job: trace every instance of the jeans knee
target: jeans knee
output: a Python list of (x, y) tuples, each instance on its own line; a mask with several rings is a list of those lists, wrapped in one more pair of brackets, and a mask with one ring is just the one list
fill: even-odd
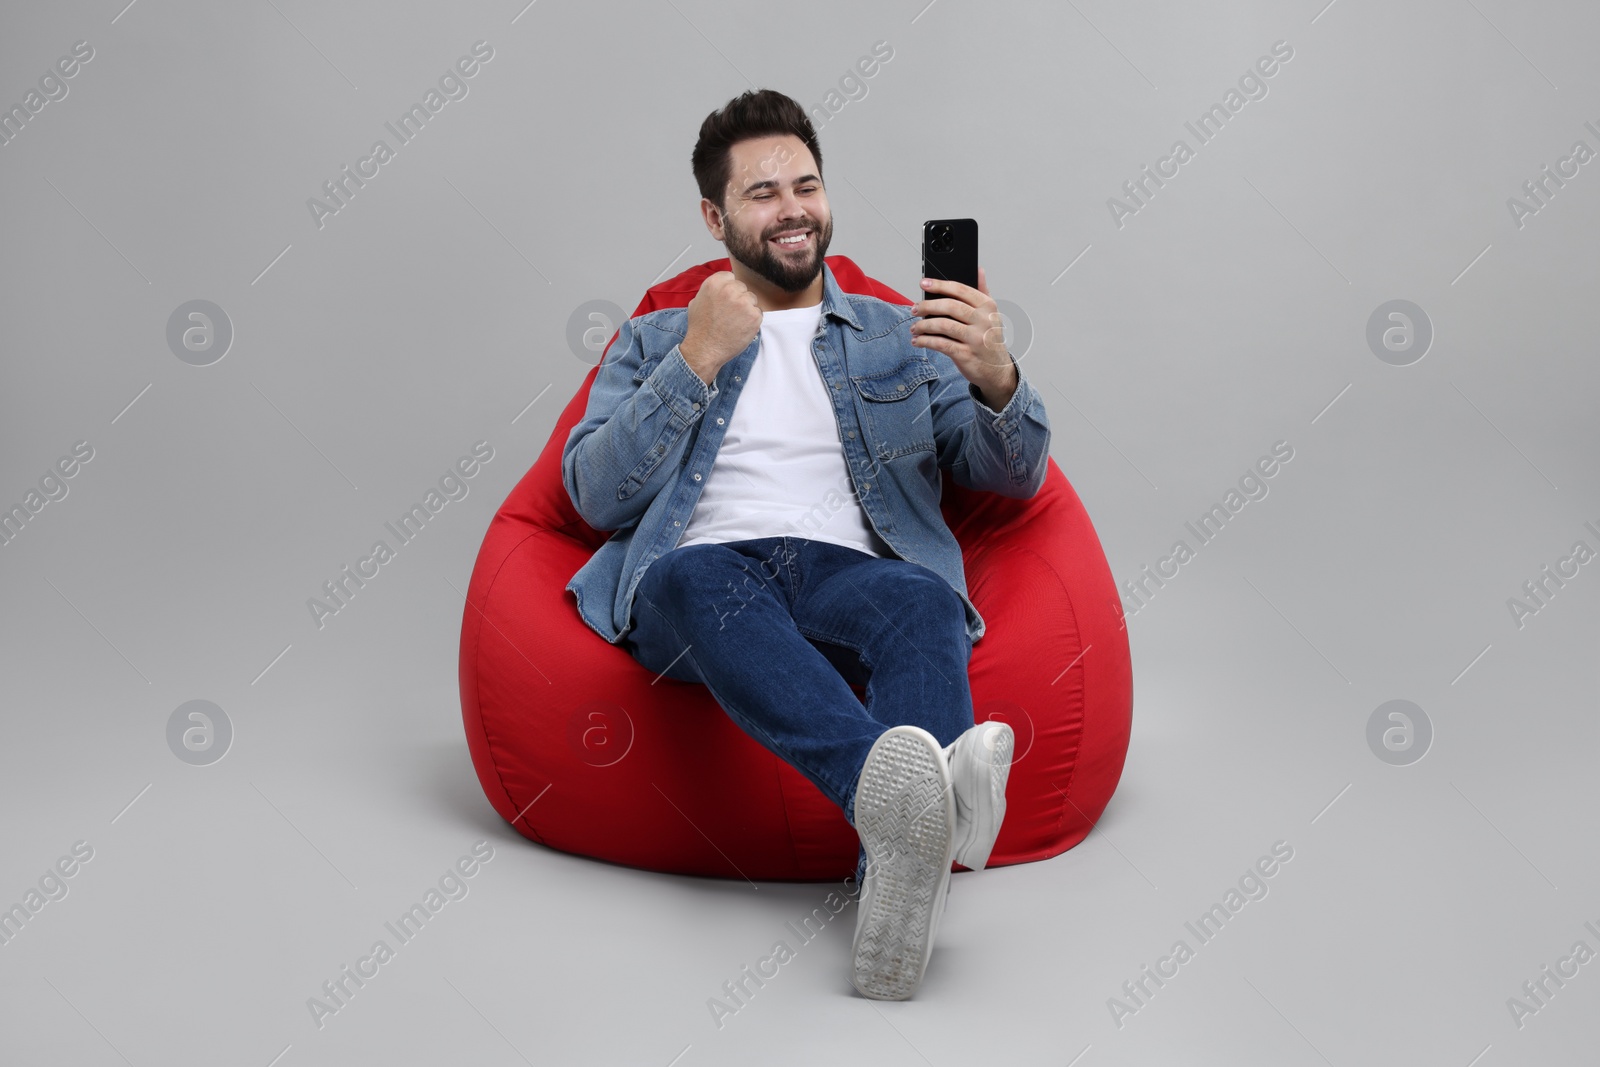
[(936, 573), (923, 568), (923, 573), (913, 573), (905, 583), (904, 600), (904, 616), (937, 629), (948, 629), (959, 632), (965, 638), (965, 611), (959, 595), (949, 583)]

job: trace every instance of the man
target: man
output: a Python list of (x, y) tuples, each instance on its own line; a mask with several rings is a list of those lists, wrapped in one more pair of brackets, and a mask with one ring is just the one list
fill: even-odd
[[(1003, 723), (975, 725), (966, 666), (985, 625), (967, 595), (959, 545), (939, 513), (942, 468), (963, 486), (1027, 499), (1046, 475), (1050, 429), (1042, 400), (1005, 349), (1001, 321), (981, 270), (978, 288), (925, 278), (923, 299), (911, 308), (841, 290), (824, 258), (833, 230), (815, 131), (800, 104), (764, 89), (737, 97), (704, 121), (692, 159), (707, 230), (727, 247), (731, 269), (707, 277), (687, 307), (653, 311), (622, 324), (562, 454), (563, 481), (580, 515), (596, 529), (617, 531), (569, 583), (585, 622), (653, 672), (705, 685), (737, 725), (804, 774), (843, 811), (862, 839), (857, 872), (862, 885), (853, 951), (853, 983), (867, 997), (904, 1000), (922, 981), (948, 890), (952, 861), (982, 870), (1001, 826), (1014, 737)], [(865, 707), (849, 686), (865, 686)]]

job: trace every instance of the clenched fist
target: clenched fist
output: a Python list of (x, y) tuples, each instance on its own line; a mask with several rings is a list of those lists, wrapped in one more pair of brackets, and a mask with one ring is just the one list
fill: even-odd
[(686, 335), (679, 347), (684, 359), (700, 378), (710, 385), (721, 367), (744, 351), (759, 332), (763, 314), (754, 293), (730, 271), (719, 271), (706, 278), (687, 308), (688, 321)]

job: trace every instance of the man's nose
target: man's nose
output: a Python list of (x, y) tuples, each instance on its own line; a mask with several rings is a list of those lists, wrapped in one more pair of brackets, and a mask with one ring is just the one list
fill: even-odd
[(792, 190), (781, 193), (779, 216), (780, 220), (797, 220), (805, 217), (806, 212), (797, 195)]

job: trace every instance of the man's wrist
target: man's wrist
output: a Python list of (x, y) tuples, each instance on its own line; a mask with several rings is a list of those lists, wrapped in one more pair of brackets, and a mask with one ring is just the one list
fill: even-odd
[(998, 413), (1012, 398), (1020, 384), (1020, 371), (1013, 362), (1009, 362), (1010, 373), (1005, 377), (1003, 385), (980, 386), (979, 391), (985, 404)]
[(702, 365), (697, 360), (680, 341), (679, 351), (682, 358), (691, 371), (709, 388), (714, 383), (715, 373), (709, 377), (705, 374)]

